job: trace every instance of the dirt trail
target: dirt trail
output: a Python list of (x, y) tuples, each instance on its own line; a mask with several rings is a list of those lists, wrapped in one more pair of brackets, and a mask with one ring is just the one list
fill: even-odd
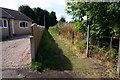
[(23, 67), (24, 65), (24, 67), (31, 62), (30, 46), (30, 40), (28, 36), (30, 35), (23, 35), (21, 36), (16, 36), (11, 39), (7, 41), (0, 42), (0, 45), (2, 45), (2, 67), (5, 68)]

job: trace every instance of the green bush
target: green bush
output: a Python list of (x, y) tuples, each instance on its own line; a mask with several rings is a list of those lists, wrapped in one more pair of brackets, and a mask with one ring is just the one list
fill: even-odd
[(115, 62), (118, 60), (118, 53), (116, 49), (112, 49), (111, 51), (110, 49), (110, 55), (111, 59)]
[(30, 69), (32, 69), (36, 71), (38, 71), (42, 69), (42, 63), (38, 62), (32, 62), (30, 65)]
[(75, 22), (74, 25), (74, 27), (75, 25), (74, 30), (78, 32), (86, 33), (87, 26), (81, 22), (77, 21), (79, 22)]

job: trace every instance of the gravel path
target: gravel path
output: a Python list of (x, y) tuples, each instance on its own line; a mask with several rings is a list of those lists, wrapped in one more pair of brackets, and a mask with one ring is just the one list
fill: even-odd
[(23, 35), (21, 36), (16, 36), (9, 40), (8, 41), (0, 42), (0, 45), (2, 45), (2, 68), (15, 68), (24, 67), (30, 63), (31, 61), (30, 46), (30, 40), (28, 36), (30, 35)]

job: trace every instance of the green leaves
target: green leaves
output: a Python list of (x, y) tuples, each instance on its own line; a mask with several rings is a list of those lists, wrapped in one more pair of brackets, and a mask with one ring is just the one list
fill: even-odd
[(38, 62), (33, 62), (30, 64), (30, 68), (35, 70), (36, 71), (40, 71), (38, 70), (42, 69), (43, 65), (42, 67), (42, 63)]
[[(103, 3), (99, 2), (90, 2), (92, 3), (86, 2), (88, 3), (84, 2), (78, 2), (70, 1), (70, 2), (65, 5), (67, 5), (66, 9), (67, 13), (73, 16), (73, 20), (75, 21), (79, 21), (82, 22), (83, 20), (82, 18), (87, 15), (88, 15), (87, 21), (90, 21), (91, 19), (92, 26), (90, 27), (91, 29), (91, 33), (92, 31), (91, 35), (95, 34), (97, 35), (108, 36), (112, 35), (113, 36), (117, 36), (119, 35), (120, 37), (120, 21), (119, 23), (120, 19), (120, 2), (113, 3), (107, 2)], [(79, 25), (79, 29), (81, 26), (82, 25)], [(77, 27), (78, 29), (78, 26)]]
[(87, 26), (83, 23), (85, 23), (85, 21), (83, 22), (78, 21), (74, 23), (74, 27), (75, 25), (74, 30), (76, 31), (86, 33), (87, 31)]

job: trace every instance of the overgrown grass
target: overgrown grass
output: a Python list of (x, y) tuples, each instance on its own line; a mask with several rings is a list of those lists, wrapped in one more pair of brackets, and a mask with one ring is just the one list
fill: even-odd
[[(71, 41), (74, 45), (75, 47), (76, 45), (77, 51), (78, 49), (80, 53), (84, 53), (85, 55), (86, 49), (86, 36), (80, 32), (76, 32), (74, 29), (74, 28), (67, 26), (61, 25), (57, 26), (59, 25), (54, 26), (56, 27), (56, 29), (54, 28), (53, 30), (57, 30), (59, 34), (59, 35), (68, 40), (72, 40)], [(97, 43), (93, 43), (96, 41), (91, 39), (93, 38), (90, 38), (89, 51), (89, 56), (92, 57), (97, 57), (99, 59), (107, 62), (107, 61), (111, 62), (116, 66), (118, 65), (116, 64), (118, 59), (118, 51), (117, 53), (116, 49), (112, 49), (111, 52), (109, 46), (107, 47), (102, 46), (98, 46)], [(72, 32), (74, 32), (74, 41), (72, 38)]]
[[(79, 33), (76, 33), (75, 36), (74, 40), (71, 39), (71, 33), (72, 29), (67, 29), (70, 27), (60, 27), (56, 26), (54, 27), (49, 29), (49, 31), (55, 39), (56, 41), (63, 50), (64, 54), (70, 61), (73, 68), (72, 69), (77, 71), (81, 71), (88, 70), (87, 72), (89, 72), (89, 66), (94, 62), (92, 62), (88, 59), (85, 59), (85, 60), (81, 58), (79, 58), (79, 56), (81, 57), (83, 53), (84, 54), (85, 54), (86, 48), (86, 37), (83, 35)], [(89, 48), (90, 50), (89, 52), (92, 58), (94, 59), (94, 58), (98, 60), (98, 59), (104, 62), (102, 63), (109, 68), (111, 66), (107, 65), (111, 63), (112, 60), (112, 62), (117, 61), (114, 59), (118, 58), (115, 56), (117, 55), (115, 51), (111, 51), (111, 54), (109, 54), (109, 50), (103, 47), (99, 47), (95, 45), (91, 44), (90, 44)], [(65, 64), (66, 70), (69, 66), (67, 68), (67, 63)], [(114, 64), (113, 68), (116, 69), (114, 66), (115, 66), (117, 65), (115, 64)], [(72, 48), (76, 48), (77, 49), (72, 49)], [(99, 71), (98, 72), (98, 73), (100, 76), (101, 74), (99, 74)], [(104, 73), (102, 74), (107, 74), (108, 73)], [(81, 52), (82, 54), (80, 54)], [(78, 57), (76, 57), (77, 55)], [(110, 63), (108, 63), (109, 61)], [(86, 67), (87, 65), (88, 67)], [(92, 71), (91, 72), (92, 74)]]
[[(64, 69), (67, 70), (81, 71), (82, 69), (84, 71), (88, 69), (87, 64), (89, 66), (91, 64), (89, 60), (85, 59), (83, 60), (82, 58), (78, 58), (77, 53), (79, 56), (79, 50), (75, 49), (74, 48), (75, 45), (78, 45), (78, 48), (83, 48), (81, 47), (85, 48), (84, 47), (85, 42), (84, 41), (81, 43), (77, 41), (76, 40), (75, 44), (72, 44), (71, 40), (70, 42), (70, 38), (69, 40), (64, 37), (63, 39), (62, 35), (61, 37), (62, 33), (61, 34), (60, 36), (59, 34), (60, 33), (55, 31), (59, 31), (54, 28), (56, 27), (53, 27), (49, 29), (49, 31), (56, 41), (61, 48), (62, 48), (64, 56), (67, 58), (65, 59), (64, 60)], [(81, 45), (76, 44), (78, 43)], [(67, 34), (66, 35), (67, 37)], [(87, 62), (84, 62), (85, 61)]]
[[(46, 29), (44, 32), (41, 40), (39, 49), (38, 54), (36, 58), (36, 62), (41, 64), (42, 65), (39, 65), (43, 67), (39, 67), (45, 70), (54, 70), (59, 69), (60, 63), (59, 59), (57, 46), (55, 44), (52, 37)], [(33, 65), (37, 65), (39, 64), (35, 64)]]
[[(98, 77), (102, 74), (106, 74), (104, 71), (100, 70), (101, 71), (97, 70), (96, 71), (92, 69), (91, 68), (91, 67), (93, 64), (92, 60), (88, 58), (86, 58), (84, 54), (80, 54), (79, 51), (79, 49), (78, 51), (76, 47), (75, 49), (75, 44), (71, 44), (73, 43), (71, 41), (67, 39), (62, 37), (61, 35), (57, 34), (56, 33), (56, 29), (54, 28), (50, 28), (49, 31), (54, 38), (58, 44), (62, 49), (63, 50), (64, 58), (65, 58), (63, 62), (64, 62), (64, 70), (71, 70), (77, 72), (81, 73), (80, 74), (80, 76), (84, 76), (85, 75), (87, 77), (92, 77), (90, 76), (94, 77), (92, 76)], [(84, 40), (80, 45), (80, 46), (77, 47), (84, 47), (83, 45), (85, 44)]]

